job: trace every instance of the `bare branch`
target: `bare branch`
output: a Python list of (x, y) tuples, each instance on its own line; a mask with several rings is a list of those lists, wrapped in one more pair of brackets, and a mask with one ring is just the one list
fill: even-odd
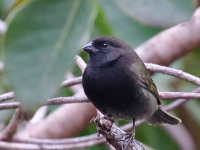
[[(16, 142), (25, 143), (40, 144), (71, 144), (76, 143), (89, 142), (93, 140), (97, 140), (97, 134), (95, 134), (97, 133), (85, 136), (72, 138), (56, 139), (46, 139), (32, 138), (28, 138), (20, 136), (13, 137), (13, 141)], [(99, 139), (103, 139), (103, 136), (99, 136), (98, 139), (99, 141)], [(104, 141), (105, 143), (105, 138)]]
[(200, 0), (195, 0), (195, 8), (198, 8), (200, 5)]
[(196, 47), (200, 45), (200, 33), (199, 35), (200, 27), (200, 8), (197, 8), (193, 14), (193, 15), (190, 21), (183, 23), (182, 23), (160, 33), (160, 34), (156, 35), (140, 46), (136, 48), (136, 51), (140, 57), (141, 57), (144, 62), (151, 62), (153, 63), (162, 65), (167, 66), (177, 59), (186, 54), (190, 52)]
[(181, 78), (187, 81), (191, 82), (195, 84), (200, 85), (200, 78), (197, 77), (188, 73), (181, 71), (183, 70), (179, 70), (172, 68), (163, 66), (155, 64), (147, 63), (145, 63), (146, 67), (151, 71), (161, 73), (166, 74), (177, 77)]
[[(59, 104), (74, 103), (81, 103), (90, 102), (88, 98), (84, 95), (82, 95), (80, 96), (63, 97), (60, 97), (56, 98), (48, 99), (46, 105), (55, 105)], [(200, 93), (184, 92), (159, 92), (159, 96), (161, 100), (166, 99), (175, 99), (179, 98), (192, 99), (200, 99)], [(7, 109), (13, 109), (21, 107), (19, 102), (8, 102), (6, 103), (0, 104), (0, 110)]]
[(80, 148), (85, 148), (90, 147), (96, 145), (103, 142), (101, 141), (103, 140), (94, 140), (96, 141), (91, 141), (82, 143), (82, 142), (74, 144), (33, 144), (21, 143), (17, 143), (11, 142), (13, 143), (5, 142), (0, 141), (0, 148), (2, 149), (6, 149), (23, 150), (53, 150), (57, 149), (62, 150), (66, 150)]
[(38, 109), (30, 121), (30, 124), (35, 124), (44, 119), (47, 114), (47, 111), (48, 107), (47, 106), (43, 106), (39, 108)]
[(6, 101), (14, 98), (14, 92), (10, 92), (8, 93), (7, 93), (0, 95), (0, 102)]
[(19, 121), (20, 123), (21, 115), (21, 111), (20, 109), (16, 109), (15, 113), (7, 126), (1, 133), (0, 136), (0, 140), (5, 141), (10, 141), (16, 132), (18, 127)]
[(82, 83), (82, 77), (74, 77), (76, 78), (68, 79), (66, 80), (61, 83), (61, 87), (67, 87), (71, 86)]
[(75, 56), (75, 61), (78, 66), (82, 72), (83, 73), (86, 66), (86, 64), (83, 59), (79, 56), (77, 56), (79, 55)]
[(189, 99), (200, 99), (200, 93), (196, 93), (186, 92), (159, 92), (159, 98), (162, 99), (176, 99), (180, 98)]
[(195, 144), (191, 135), (188, 130), (183, 126), (185, 125), (181, 125), (175, 126), (166, 125), (164, 126), (163, 127), (171, 137), (178, 145), (181, 150), (194, 150), (196, 149)]
[(0, 104), (0, 110), (11, 109), (15, 109), (20, 107), (20, 103), (18, 102), (7, 102), (9, 103), (4, 103)]
[(118, 149), (122, 150), (121, 149), (133, 150), (133, 148), (137, 149), (138, 150), (147, 150), (147, 148), (144, 148), (144, 147), (139, 141), (135, 140), (135, 138), (130, 139), (130, 133), (128, 134), (122, 130), (114, 123), (110, 120), (103, 117), (102, 118), (98, 117), (95, 120), (95, 124), (96, 122), (98, 132), (103, 135), (110, 144), (118, 150)]
[(83, 96), (79, 97), (81, 96), (77, 96), (65, 97), (61, 97), (49, 99), (47, 103), (48, 105), (57, 104), (72, 103), (76, 103), (89, 102), (88, 98), (84, 95)]

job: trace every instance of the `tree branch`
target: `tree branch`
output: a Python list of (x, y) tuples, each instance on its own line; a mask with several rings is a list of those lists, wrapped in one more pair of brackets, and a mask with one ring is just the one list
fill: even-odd
[(162, 66), (167, 66), (179, 58), (192, 51), (195, 47), (200, 46), (200, 33), (199, 35), (200, 27), (200, 7), (198, 7), (193, 14), (193, 15), (190, 21), (183, 23), (177, 25), (169, 29), (164, 31), (157, 35), (156, 35), (140, 46), (135, 49), (138, 54), (142, 59), (145, 62), (151, 62), (157, 64), (164, 65)]
[(15, 113), (11, 119), (9, 123), (6, 127), (1, 133), (0, 136), (0, 140), (3, 141), (10, 141), (16, 132), (19, 124), (20, 123), (21, 115), (21, 111), (20, 109), (16, 109)]

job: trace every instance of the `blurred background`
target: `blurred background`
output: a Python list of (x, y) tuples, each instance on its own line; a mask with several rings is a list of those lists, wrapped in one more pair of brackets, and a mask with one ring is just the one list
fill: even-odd
[[(189, 21), (196, 7), (198, 1), (192, 0), (161, 0), (133, 0), (64, 0), (60, 1), (44, 0), (0, 0), (0, 95), (11, 91), (15, 91), (15, 99), (11, 101), (19, 101), (25, 109), (32, 114), (36, 111), (39, 106), (45, 102), (48, 98), (66, 96), (73, 96), (73, 90), (69, 88), (59, 88), (61, 83), (69, 73), (75, 76), (81, 76), (81, 72), (74, 62), (75, 55), (78, 54), (87, 62), (87, 54), (81, 51), (81, 47), (90, 40), (101, 35), (108, 35), (117, 37), (125, 41), (134, 48), (139, 46), (152, 37), (161, 32), (182, 22)], [(162, 150), (177, 150), (182, 149), (189, 150), (200, 150), (200, 104), (199, 100), (191, 100), (179, 107), (173, 112), (182, 119), (183, 123), (177, 127), (167, 126), (151, 126), (147, 124), (143, 124), (136, 128), (136, 139), (146, 144), (155, 149)], [(196, 47), (182, 57), (171, 63), (170, 67), (179, 69), (194, 75), (200, 78), (200, 47)], [(154, 74), (153, 78), (157, 86), (159, 91), (192, 91), (197, 86), (177, 78), (161, 74)], [(96, 128), (94, 124), (86, 123), (75, 136), (82, 136), (96, 133)], [(0, 110), (0, 122), (1, 126), (5, 126), (9, 121), (14, 111), (12, 110)], [(106, 144), (100, 144), (86, 149), (94, 150), (107, 149)], [(60, 107), (60, 105), (48, 106), (48, 115)], [(171, 100), (166, 100), (162, 105), (171, 103)], [(173, 49), (169, 46), (169, 53), (173, 53)], [(126, 124), (126, 121), (120, 121), (120, 125)], [(65, 135), (56, 137), (60, 138), (69, 137)], [(147, 53), (152, 53), (150, 48)], [(61, 126), (68, 126), (65, 123)]]

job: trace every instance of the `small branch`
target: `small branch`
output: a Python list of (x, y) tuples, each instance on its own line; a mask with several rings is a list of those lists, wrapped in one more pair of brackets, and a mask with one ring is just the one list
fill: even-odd
[[(86, 96), (85, 95), (83, 96), (78, 96), (64, 97), (60, 97), (56, 98), (48, 99), (46, 104), (44, 105), (55, 105), (59, 104), (74, 103), (81, 103), (90, 102)], [(184, 92), (159, 92), (160, 99), (175, 99), (179, 98), (194, 99), (200, 99), (200, 93)], [(0, 110), (9, 109), (13, 109), (21, 107), (19, 102), (7, 102), (9, 103), (4, 103), (0, 104)]]
[[(179, 98), (194, 99), (200, 99), (200, 93), (183, 92), (159, 92), (160, 99), (175, 99)], [(49, 99), (47, 103), (49, 105), (57, 104), (72, 103), (77, 103), (90, 102), (86, 96), (76, 97), (77, 96), (73, 96), (71, 97), (61, 97), (57, 98)], [(1, 107), (1, 103), (0, 105)]]
[(145, 63), (146, 62), (151, 62), (157, 64), (164, 65), (162, 66), (167, 66), (177, 59), (190, 52), (196, 47), (200, 46), (200, 33), (199, 35), (200, 27), (200, 7), (198, 7), (193, 14), (193, 15), (190, 21), (179, 24), (160, 33), (156, 35), (135, 49), (135, 50)]
[(167, 125), (165, 126), (163, 126), (163, 128), (170, 136), (174, 142), (176, 142), (180, 150), (194, 150), (196, 149), (195, 142), (194, 143), (193, 138), (191, 134), (184, 125), (173, 126)]
[(47, 106), (43, 106), (39, 108), (38, 108), (36, 112), (35, 111), (34, 115), (29, 122), (31, 124), (35, 124), (44, 119), (47, 114), (47, 111), (48, 107)]
[(10, 141), (16, 132), (18, 127), (19, 121), (20, 123), (21, 115), (21, 111), (20, 109), (16, 109), (15, 114), (14, 114), (6, 128), (1, 132), (0, 136), (0, 140), (3, 141)]
[(75, 61), (78, 66), (82, 72), (83, 73), (86, 66), (86, 64), (82, 58), (80, 56), (76, 55), (75, 57)]
[[(175, 101), (168, 105), (163, 108), (165, 109), (163, 110), (170, 111), (185, 103), (190, 99), (179, 99)], [(196, 92), (200, 93), (200, 87), (197, 88), (191, 92)]]
[[(15, 142), (24, 143), (41, 144), (69, 144), (80, 143), (89, 142), (93, 140), (97, 140), (97, 134), (95, 134), (97, 133), (85, 136), (72, 138), (56, 139), (46, 139), (32, 138), (28, 138), (19, 136), (13, 137), (13, 141)], [(101, 135), (98, 139), (99, 140), (104, 138)], [(104, 141), (105, 143), (105, 138)]]
[(88, 98), (85, 96), (80, 96), (82, 97), (78, 96), (73, 96), (69, 97), (63, 97), (53, 98), (48, 100), (47, 105), (57, 104), (72, 103), (78, 103), (89, 102)]
[(81, 77), (77, 77), (70, 79), (68, 79), (64, 81), (61, 83), (61, 87), (67, 87), (71, 86), (82, 83), (82, 75)]
[(161, 73), (166, 74), (177, 77), (181, 78), (187, 81), (191, 82), (195, 84), (200, 85), (200, 78), (197, 77), (188, 73), (181, 71), (183, 70), (179, 70), (172, 68), (163, 66), (155, 64), (147, 63), (145, 63), (145, 64), (148, 70), (149, 69), (151, 71)]
[(196, 93), (186, 92), (159, 92), (159, 98), (162, 99), (176, 99), (180, 98), (189, 99), (200, 99), (200, 93)]
[(0, 141), (0, 148), (2, 149), (6, 149), (23, 150), (53, 150), (57, 149), (62, 150), (68, 150), (81, 148), (85, 148), (90, 147), (96, 145), (100, 143), (102, 143), (102, 141), (100, 140), (95, 140), (97, 141), (92, 141), (85, 143), (68, 144), (34, 144), (20, 143), (16, 143), (12, 142), (12, 143)]
[(145, 150), (145, 149), (142, 144), (134, 139), (135, 138), (130, 139), (131, 134), (128, 134), (122, 130), (114, 123), (110, 120), (102, 117), (103, 118), (97, 117), (95, 120), (95, 122), (97, 126), (98, 133), (102, 134), (110, 144), (118, 150), (124, 149), (126, 146), (126, 150), (133, 150), (134, 147), (137, 150)]
[(15, 109), (20, 107), (20, 103), (18, 102), (10, 102), (8, 103), (4, 103), (0, 104), (0, 110), (11, 109)]
[(195, 8), (198, 8), (200, 5), (200, 0), (195, 0)]
[(14, 92), (10, 92), (8, 93), (7, 93), (0, 95), (0, 102), (6, 101), (14, 98)]

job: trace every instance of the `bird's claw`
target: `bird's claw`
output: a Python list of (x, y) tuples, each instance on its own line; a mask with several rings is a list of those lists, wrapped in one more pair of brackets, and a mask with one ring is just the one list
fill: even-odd
[[(123, 141), (125, 141), (122, 147), (122, 150), (127, 150), (128, 147), (135, 137), (135, 133), (127, 132), (127, 133), (123, 135)], [(127, 143), (126, 145), (124, 144)]]

